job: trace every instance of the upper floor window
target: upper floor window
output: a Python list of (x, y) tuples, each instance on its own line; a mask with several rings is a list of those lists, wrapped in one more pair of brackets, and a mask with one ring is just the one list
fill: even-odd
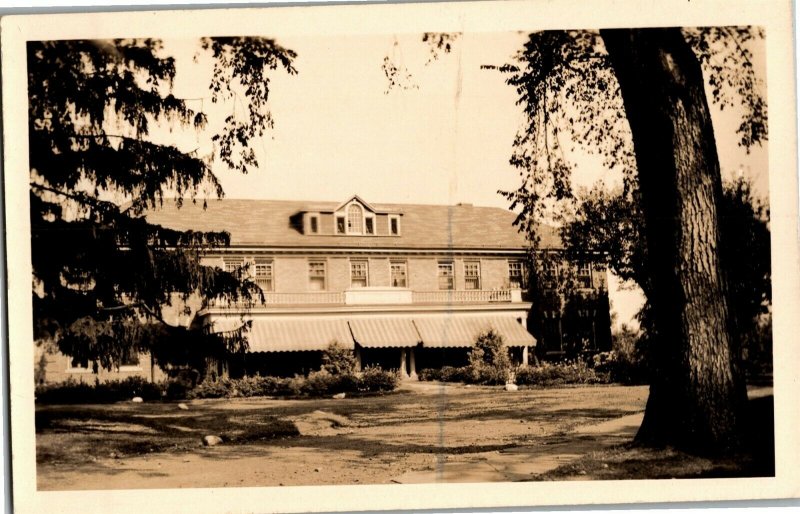
[(591, 288), (592, 286), (591, 267), (590, 263), (585, 262), (581, 262), (578, 266), (577, 279), (578, 287), (583, 288)]
[(370, 216), (369, 216), (365, 218), (365, 233), (369, 235), (373, 235), (374, 233), (374, 217)]
[(391, 276), (390, 283), (392, 287), (399, 287), (403, 288), (407, 287), (407, 262), (391, 262)]
[(527, 285), (527, 275), (524, 261), (520, 260), (512, 260), (508, 262), (509, 280), (509, 287), (512, 289), (524, 289)]
[(480, 263), (476, 261), (472, 262), (464, 262), (465, 276), (465, 289), (470, 290), (477, 290), (481, 289), (480, 280)]
[(229, 273), (236, 274), (243, 265), (245, 261), (241, 258), (224, 258), (223, 263), (224, 261), (224, 271)]
[(274, 284), (273, 283), (273, 262), (265, 260), (256, 260), (254, 267), (254, 279), (258, 286), (264, 291), (273, 291)]
[(557, 262), (549, 261), (544, 264), (542, 271), (542, 289), (553, 289), (557, 288), (558, 284), (559, 268)]
[(313, 291), (322, 291), (326, 289), (326, 267), (324, 261), (313, 261), (309, 263), (309, 288)]
[(309, 217), (309, 229), (310, 233), (315, 234), (319, 233), (319, 216), (315, 215), (313, 215)]
[(368, 283), (368, 265), (367, 261), (351, 261), (351, 287), (367, 287)]
[(346, 228), (345, 220), (344, 216), (337, 216), (336, 219), (336, 233), (339, 234), (345, 234), (346, 232)]
[(363, 229), (363, 211), (362, 207), (356, 204), (351, 204), (347, 210), (347, 232), (353, 234), (361, 234)]
[(400, 220), (399, 216), (389, 216), (389, 226), (391, 235), (400, 235)]
[(438, 262), (438, 285), (440, 290), (454, 290), (454, 267), (453, 262)]

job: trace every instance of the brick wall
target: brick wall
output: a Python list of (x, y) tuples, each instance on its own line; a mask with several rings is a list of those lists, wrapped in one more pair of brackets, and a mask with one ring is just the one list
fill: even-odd
[(482, 288), (489, 290), (508, 288), (508, 260), (504, 258), (500, 259), (481, 259), (481, 270)]
[(369, 286), (388, 287), (390, 284), (390, 262), (389, 258), (369, 258)]
[(410, 258), (408, 261), (409, 287), (414, 290), (438, 290), (438, 274), (437, 259), (433, 258)]
[(274, 260), (274, 288), (275, 292), (283, 292), (287, 293), (296, 292), (304, 292), (308, 291), (308, 260), (303, 257), (279, 257)]
[[(502, 289), (508, 287), (508, 259), (503, 257), (474, 258), (470, 257), (397, 257), (382, 256), (368, 258), (369, 268), (369, 285), (376, 287), (389, 287), (391, 278), (390, 265), (393, 260), (406, 261), (408, 273), (408, 287), (414, 290), (438, 290), (438, 262), (454, 262), (455, 288), (460, 290), (465, 289), (465, 276), (464, 265), (465, 261), (476, 261), (480, 262), (481, 278), (481, 288), (487, 290)], [(273, 258), (274, 266), (274, 292), (299, 293), (309, 291), (308, 270), (308, 261), (318, 259), (326, 262), (326, 291), (344, 291), (350, 287), (350, 267), (351, 257), (345, 256), (314, 257), (304, 256), (277, 256)], [(203, 259), (204, 264), (222, 266), (223, 262), (222, 257), (207, 257)], [(596, 271), (593, 275), (597, 288), (601, 283), (605, 286), (605, 272)]]
[(91, 367), (87, 370), (71, 368), (71, 358), (61, 353), (48, 353), (38, 346), (35, 351), (34, 366), (35, 371), (40, 367), (40, 360), (43, 354), (46, 361), (44, 379), (45, 383), (57, 383), (70, 379), (81, 382), (93, 383), (97, 380), (104, 382), (111, 380), (123, 380), (128, 377), (135, 376), (144, 378), (149, 381), (160, 382), (167, 378), (166, 374), (156, 365), (151, 367), (152, 362), (149, 354), (140, 354), (138, 367), (124, 367), (119, 370), (108, 371), (100, 368), (97, 374), (91, 372)]

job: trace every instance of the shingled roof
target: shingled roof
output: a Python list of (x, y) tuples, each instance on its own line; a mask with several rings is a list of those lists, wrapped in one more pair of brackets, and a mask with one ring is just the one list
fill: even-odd
[[(527, 246), (525, 238), (513, 224), (516, 214), (507, 210), (491, 207), (480, 207), (462, 204), (453, 206), (412, 204), (371, 204), (375, 209), (403, 214), (401, 236), (374, 236), (304, 235), (289, 220), (298, 213), (336, 208), (339, 204), (335, 202), (222, 199), (209, 201), (205, 209), (199, 204), (186, 203), (179, 209), (174, 202), (165, 202), (164, 206), (147, 214), (148, 222), (179, 230), (224, 231), (230, 233), (232, 246), (261, 246), (306, 248), (333, 247), (361, 248), (490, 249), (521, 249)], [(540, 233), (542, 248), (561, 248), (561, 242), (555, 229), (544, 225)]]

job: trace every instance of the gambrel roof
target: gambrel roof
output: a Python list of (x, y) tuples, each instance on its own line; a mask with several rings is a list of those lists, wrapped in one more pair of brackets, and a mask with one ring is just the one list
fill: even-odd
[[(303, 213), (333, 212), (344, 204), (340, 202), (253, 200), (222, 199), (208, 201), (207, 208), (203, 209), (201, 202), (194, 204), (187, 202), (179, 209), (172, 201), (165, 201), (164, 206), (146, 214), (149, 222), (179, 230), (224, 231), (230, 233), (232, 246), (259, 246), (309, 248), (336, 247), (348, 248), (473, 249), (519, 250), (527, 247), (526, 239), (513, 224), (517, 214), (504, 209), (461, 204), (452, 206), (413, 204), (366, 204), (376, 212), (395, 213), (402, 218), (402, 228), (399, 235), (306, 235), (290, 221)], [(556, 229), (544, 225), (540, 232), (542, 248), (561, 248), (561, 242)]]

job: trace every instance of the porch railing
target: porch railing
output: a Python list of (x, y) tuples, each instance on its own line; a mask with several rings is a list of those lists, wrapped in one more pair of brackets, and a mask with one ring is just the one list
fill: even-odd
[(501, 302), (512, 302), (511, 290), (442, 290), (440, 291), (414, 291), (412, 297), (412, 303), (468, 303)]
[[(523, 301), (519, 290), (441, 290), (439, 291), (411, 291), (409, 295), (392, 295), (392, 302), (384, 301), (366, 301), (359, 295), (360, 301), (352, 300), (358, 295), (352, 294), (349, 298), (347, 292), (324, 292), (283, 293), (269, 292), (264, 293), (264, 300), (256, 299), (251, 303), (218, 299), (208, 301), (208, 307), (220, 309), (262, 308), (271, 306), (294, 305), (341, 305), (373, 303), (447, 304), (452, 303), (509, 303)], [(356, 289), (350, 291), (362, 293), (367, 291)], [(384, 291), (392, 292), (391, 288)], [(378, 297), (373, 291), (373, 296)]]

